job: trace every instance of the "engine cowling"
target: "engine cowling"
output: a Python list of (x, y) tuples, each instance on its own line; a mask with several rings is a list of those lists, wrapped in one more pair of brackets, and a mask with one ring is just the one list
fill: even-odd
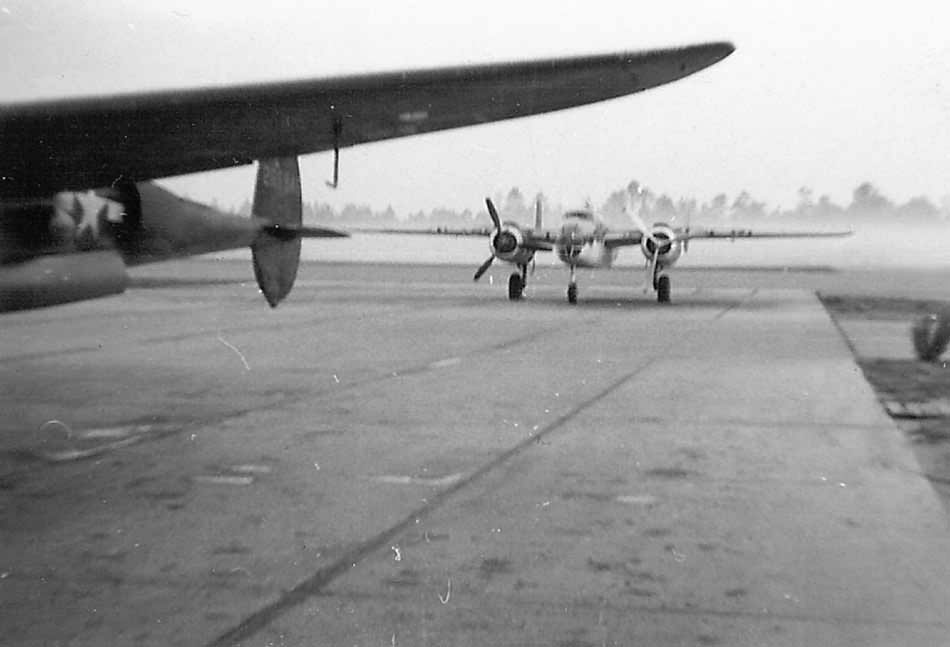
[(498, 229), (493, 232), (490, 238), (491, 253), (500, 260), (511, 263), (521, 265), (529, 263), (534, 255), (534, 250), (524, 248), (524, 235), (519, 227), (515, 223), (506, 222)]
[(114, 245), (111, 227), (120, 215), (123, 205), (89, 192), (61, 192), (54, 195), (52, 199), (21, 203), (0, 205), (0, 263), (22, 261), (36, 256), (112, 249)]
[(648, 261), (652, 260), (659, 247), (658, 262), (662, 265), (668, 267), (674, 264), (679, 258), (683, 250), (683, 241), (678, 238), (674, 229), (664, 223), (655, 223), (650, 231), (652, 237), (644, 236), (641, 241), (641, 250), (644, 256)]

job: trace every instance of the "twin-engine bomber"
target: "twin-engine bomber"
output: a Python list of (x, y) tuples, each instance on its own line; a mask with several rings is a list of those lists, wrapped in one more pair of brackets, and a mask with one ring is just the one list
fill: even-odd
[(700, 239), (732, 240), (750, 238), (821, 238), (850, 236), (852, 231), (812, 231), (756, 232), (744, 229), (675, 228), (665, 223), (645, 224), (639, 214), (639, 209), (628, 214), (634, 227), (620, 232), (609, 230), (604, 221), (591, 210), (576, 210), (565, 212), (560, 230), (552, 230), (543, 227), (540, 203), (537, 204), (534, 228), (528, 228), (511, 221), (503, 222), (491, 200), (486, 197), (486, 205), (494, 226), (489, 230), (440, 230), (434, 233), (445, 235), (476, 235), (489, 237), (491, 256), (475, 271), (474, 280), (478, 281), (496, 259), (515, 265), (518, 270), (509, 276), (508, 295), (511, 300), (523, 299), (528, 276), (528, 270), (537, 252), (553, 252), (570, 270), (567, 298), (570, 303), (576, 303), (578, 295), (576, 272), (578, 268), (611, 268), (621, 247), (640, 247), (646, 261), (646, 287), (654, 291), (659, 303), (671, 302), (671, 280), (668, 272), (687, 249), (691, 240)]

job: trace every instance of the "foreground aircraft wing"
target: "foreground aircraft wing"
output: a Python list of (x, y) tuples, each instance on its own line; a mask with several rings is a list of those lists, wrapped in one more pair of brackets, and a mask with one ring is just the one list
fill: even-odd
[(386, 73), (221, 87), (34, 102), (0, 103), (0, 141), (4, 150), (0, 166), (0, 200), (47, 199), (56, 192), (111, 186), (119, 177), (137, 181), (241, 165), (263, 158), (281, 158), (341, 148), (358, 144), (538, 114), (586, 104), (638, 92), (688, 76), (727, 57), (734, 49), (731, 43), (717, 42), (672, 49)]

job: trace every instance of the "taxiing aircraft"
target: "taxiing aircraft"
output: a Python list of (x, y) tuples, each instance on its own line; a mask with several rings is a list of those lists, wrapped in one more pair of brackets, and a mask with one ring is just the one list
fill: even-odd
[(665, 223), (657, 223), (648, 227), (636, 212), (629, 214), (636, 228), (622, 231), (612, 231), (590, 209), (565, 212), (560, 230), (545, 230), (542, 226), (540, 202), (536, 205), (535, 228), (526, 228), (514, 222), (502, 222), (491, 200), (486, 198), (486, 204), (495, 228), (487, 231), (441, 231), (448, 235), (489, 235), (491, 255), (477, 270), (474, 276), (476, 281), (486, 272), (496, 258), (515, 265), (518, 271), (509, 276), (508, 293), (510, 300), (519, 300), (523, 297), (528, 275), (528, 268), (538, 251), (553, 251), (570, 270), (567, 298), (570, 303), (577, 303), (576, 268), (611, 268), (621, 247), (639, 246), (646, 260), (646, 283), (656, 294), (659, 303), (668, 303), (671, 299), (671, 281), (667, 272), (687, 249), (690, 241), (696, 239), (736, 240), (742, 238), (819, 238), (848, 236), (854, 232), (755, 232), (745, 229), (716, 230), (710, 229), (675, 228)]
[[(123, 292), (126, 284), (126, 265), (249, 245), (253, 250), (255, 275), (266, 300), (274, 307), (290, 290), (297, 272), (301, 236), (339, 236), (338, 232), (302, 227), (297, 155), (334, 150), (334, 187), (339, 177), (339, 149), (358, 144), (544, 113), (627, 95), (680, 79), (720, 61), (734, 51), (731, 43), (717, 42), (674, 49), (362, 75), (252, 85), (0, 104), (0, 311), (44, 306)], [(247, 164), (259, 161), (253, 218), (242, 221), (202, 205), (179, 198), (148, 180)]]

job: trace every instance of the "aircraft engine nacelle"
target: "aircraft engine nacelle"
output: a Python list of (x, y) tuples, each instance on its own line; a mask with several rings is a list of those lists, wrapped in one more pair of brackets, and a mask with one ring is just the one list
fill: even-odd
[(511, 263), (521, 265), (529, 263), (534, 255), (534, 250), (524, 248), (524, 236), (519, 227), (513, 223), (505, 223), (491, 235), (490, 242), (492, 254), (500, 260)]
[(121, 217), (123, 205), (90, 192), (58, 192), (51, 199), (12, 205), (0, 205), (0, 263), (19, 261), (38, 256), (110, 249), (114, 247), (112, 228), (116, 220)]
[(43, 307), (117, 294), (124, 291), (128, 280), (125, 264), (119, 254), (112, 250), (82, 252), (44, 255), (18, 262), (0, 264), (0, 312), (14, 310)]
[(659, 246), (658, 262), (664, 266), (668, 267), (674, 264), (679, 258), (683, 250), (683, 241), (678, 239), (674, 229), (663, 223), (656, 223), (651, 230), (652, 238), (644, 236), (641, 242), (641, 251), (648, 261), (652, 260)]

